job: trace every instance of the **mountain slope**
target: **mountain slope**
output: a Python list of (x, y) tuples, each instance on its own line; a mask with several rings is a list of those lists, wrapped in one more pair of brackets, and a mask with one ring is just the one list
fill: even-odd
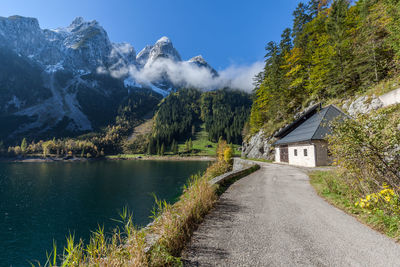
[[(138, 80), (132, 73), (139, 73), (145, 68), (149, 69), (163, 60), (170, 60), (174, 62), (184, 62), (168, 37), (163, 37), (152, 46), (148, 46), (137, 55), (132, 45), (127, 43), (112, 43), (104, 29), (97, 21), (86, 21), (79, 16), (69, 26), (55, 29), (40, 29), (38, 19), (18, 16), (12, 16), (7, 18), (0, 17), (0, 61), (5, 63), (0, 66), (0, 119), (4, 126), (0, 131), (0, 140), (9, 141), (18, 140), (25, 136), (33, 138), (45, 138), (55, 136), (68, 136), (90, 131), (95, 131), (113, 122), (120, 106), (124, 100), (135, 96), (138, 89), (154, 91), (165, 97), (170, 92), (179, 89), (182, 85), (171, 81), (168, 68), (160, 70), (162, 75), (154, 79)], [(143, 107), (145, 113), (153, 110), (154, 106)], [(207, 63), (202, 67), (212, 69)]]

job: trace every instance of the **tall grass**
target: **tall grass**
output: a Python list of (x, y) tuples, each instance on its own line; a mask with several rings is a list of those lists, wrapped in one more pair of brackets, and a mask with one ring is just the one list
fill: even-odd
[[(88, 244), (84, 244), (82, 240), (76, 241), (72, 233), (67, 239), (67, 244), (61, 255), (57, 254), (57, 248), (54, 244), (53, 251), (47, 255), (47, 261), (43, 267), (64, 266), (177, 266), (182, 265), (179, 257), (182, 250), (198, 225), (217, 200), (216, 186), (210, 184), (209, 180), (230, 170), (232, 166), (232, 160), (226, 151), (232, 149), (222, 140), (217, 147), (217, 161), (210, 166), (203, 175), (193, 175), (188, 181), (178, 201), (174, 204), (170, 204), (165, 201), (155, 199), (156, 204), (153, 214), (154, 222), (147, 228), (139, 229), (134, 226), (131, 215), (126, 208), (121, 211), (119, 223), (123, 226), (115, 228), (113, 233), (109, 236), (105, 235), (104, 228), (100, 227), (92, 233)], [(145, 238), (150, 235), (158, 237), (156, 242), (149, 248)]]
[[(53, 251), (47, 255), (47, 261), (43, 266), (47, 267), (62, 266), (148, 266), (147, 257), (145, 250), (146, 245), (144, 232), (137, 229), (132, 222), (132, 216), (125, 207), (120, 215), (123, 226), (115, 228), (114, 232), (111, 236), (107, 237), (104, 232), (104, 228), (99, 226), (97, 230), (92, 233), (89, 243), (85, 245), (82, 240), (76, 241), (74, 235), (70, 234), (67, 238), (67, 243), (63, 250), (62, 255), (57, 255), (57, 248), (55, 244), (53, 246)], [(42, 266), (40, 263), (38, 266)]]

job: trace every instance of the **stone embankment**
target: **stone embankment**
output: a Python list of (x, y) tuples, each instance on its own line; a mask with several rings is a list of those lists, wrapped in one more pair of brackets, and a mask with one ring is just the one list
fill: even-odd
[[(226, 173), (216, 177), (210, 180), (210, 184), (224, 185), (229, 183), (234, 180), (245, 176), (259, 169), (260, 165), (252, 161), (242, 159), (238, 158), (234, 158), (233, 167), (232, 171)], [(152, 249), (155, 244), (159, 240), (160, 236), (152, 233), (148, 231), (154, 222), (150, 222), (144, 229), (146, 233), (146, 241), (147, 245), (146, 248), (146, 252)]]
[(194, 233), (191, 242), (187, 247), (182, 256), (185, 266), (372, 266), (399, 266), (400, 246), (396, 242), (360, 223), (353, 217), (334, 207), (318, 196), (310, 184), (307, 174), (300, 169), (292, 166), (275, 164), (260, 163), (261, 169), (239, 180), (229, 187), (221, 196), (215, 208), (206, 216), (204, 221)]

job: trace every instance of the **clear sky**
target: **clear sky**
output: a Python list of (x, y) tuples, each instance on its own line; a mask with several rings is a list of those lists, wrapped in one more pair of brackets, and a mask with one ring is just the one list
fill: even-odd
[(292, 12), (300, 1), (295, 0), (164, 0), (0, 0), (0, 16), (20, 15), (38, 18), (41, 28), (55, 28), (68, 25), (76, 16), (81, 16), (88, 20), (97, 20), (106, 29), (112, 42), (128, 42), (132, 44), (138, 53), (146, 44), (152, 44), (163, 36), (169, 36), (184, 60), (200, 54), (217, 70), (233, 65), (244, 65), (263, 60), (265, 44), (270, 40), (278, 41), (283, 30), (292, 25)]

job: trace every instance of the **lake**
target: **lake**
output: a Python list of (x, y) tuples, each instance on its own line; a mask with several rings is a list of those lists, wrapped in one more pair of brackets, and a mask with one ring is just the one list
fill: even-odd
[(0, 266), (29, 266), (29, 261), (39, 260), (43, 264), (45, 260), (46, 251), (51, 251), (53, 240), (57, 242), (58, 252), (64, 246), (65, 238), (69, 233), (74, 233), (77, 239), (82, 238), (87, 240), (90, 235), (90, 230), (96, 230), (99, 225), (104, 225), (106, 232), (110, 233), (117, 224), (113, 219), (119, 219), (119, 211), (127, 206), (133, 214), (135, 224), (142, 227), (151, 221), (150, 217), (154, 204), (154, 194), (160, 199), (164, 199), (170, 202), (175, 201), (182, 191), (182, 187), (191, 175), (205, 170), (210, 162), (203, 161), (133, 161), (106, 161), (62, 163), (14, 163), (0, 162)]

